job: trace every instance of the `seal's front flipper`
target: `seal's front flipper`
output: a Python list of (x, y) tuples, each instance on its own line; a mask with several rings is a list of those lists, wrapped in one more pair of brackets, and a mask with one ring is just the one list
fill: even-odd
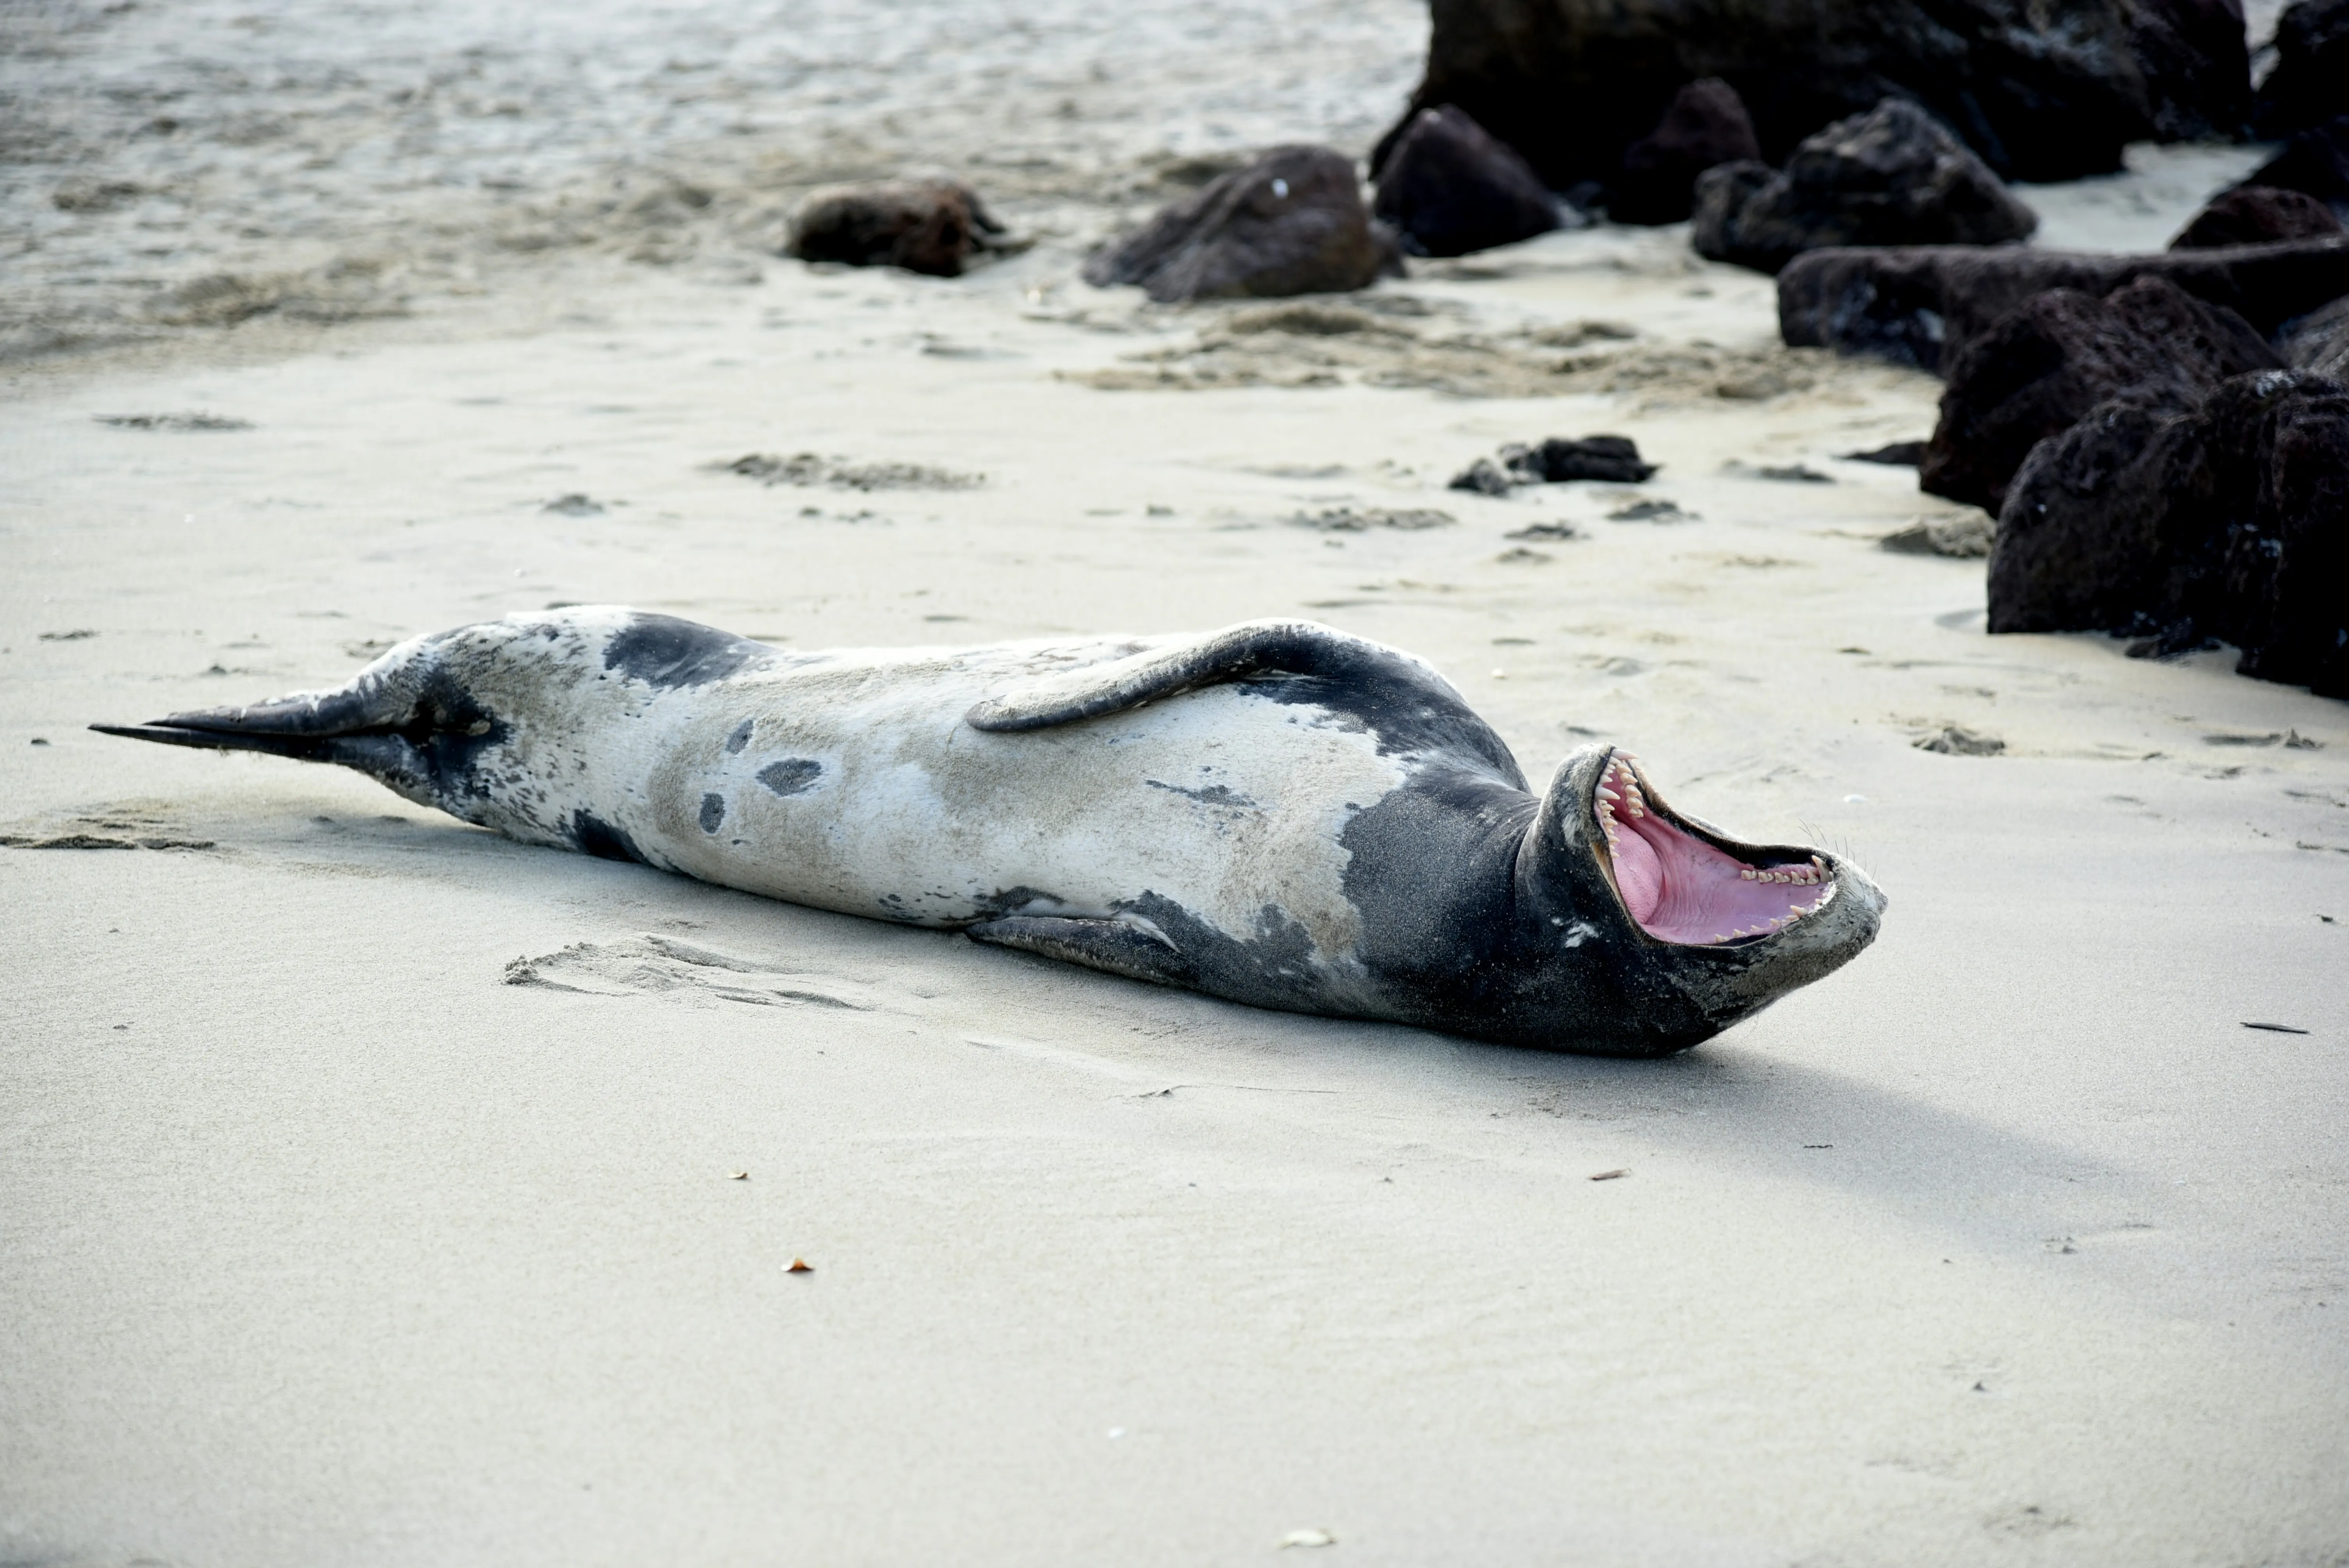
[(1186, 987), (1195, 986), (1196, 979), (1182, 954), (1166, 939), (1145, 928), (1114, 920), (1015, 915), (985, 922), (966, 928), (966, 934), (975, 941), (1001, 945), (1142, 981)]
[(1123, 711), (1203, 687), (1271, 675), (1340, 676), (1365, 670), (1459, 704), (1461, 696), (1430, 667), (1399, 652), (1309, 621), (1259, 620), (1177, 640), (1120, 659), (1041, 677), (976, 704), (965, 717), (975, 730), (999, 732), (1040, 729)]

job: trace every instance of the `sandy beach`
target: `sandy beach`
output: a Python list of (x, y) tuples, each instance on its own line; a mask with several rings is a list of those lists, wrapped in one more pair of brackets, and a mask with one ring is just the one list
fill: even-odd
[[(1222, 158), (1282, 139), (1363, 150), (1410, 90), (1428, 26), (1413, 5), (1028, 11), (668, 8), (478, 22), (449, 8), (269, 15), (196, 0), (119, 15), (67, 6), (10, 15), (17, 120), (0, 427), (0, 918), (16, 974), (0, 1021), (0, 1563), (196, 1568), (448, 1563), (2158, 1564), (2323, 1568), (2349, 1552), (2349, 708), (2232, 673), (2232, 650), (2137, 660), (2106, 636), (1986, 636), (1982, 562), (1884, 551), (1885, 533), (1964, 511), (1852, 454), (1932, 429), (1938, 381), (1777, 344), (1771, 279), (1695, 259), (1684, 228), (1564, 232), (1337, 298), (1167, 308), (1076, 280), (1086, 251)], [(520, 610), (603, 602), (672, 613), (791, 648), (960, 644), (1307, 616), (1433, 660), (1539, 778), (1592, 738), (1635, 750), (1672, 802), (1748, 839), (1822, 842), (1864, 864), (1891, 899), (1880, 941), (1849, 967), (1683, 1057), (1614, 1062), (1255, 1010), (489, 836), (330, 768), (129, 745), (83, 727), (335, 684), (400, 638)], [(777, 257), (783, 215), (816, 182), (921, 166), (967, 176), (1030, 247), (951, 281)], [(2023, 191), (2051, 245), (2154, 248), (2259, 149), (2144, 148), (2122, 177)], [(1444, 487), (1505, 440), (1625, 434), (1661, 471), (1644, 486), (1542, 485), (1498, 500)], [(2003, 743), (1985, 757), (1920, 748), (1952, 725)], [(810, 452), (802, 484), (729, 465)]]

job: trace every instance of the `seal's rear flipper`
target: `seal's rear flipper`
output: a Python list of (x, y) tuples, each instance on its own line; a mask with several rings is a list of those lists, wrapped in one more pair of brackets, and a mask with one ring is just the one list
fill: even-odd
[(423, 638), (394, 648), (342, 687), (250, 705), (188, 711), (137, 725), (91, 725), (96, 732), (176, 746), (222, 750), (243, 750), (355, 768), (418, 803), (439, 806), (450, 778), (479, 746), (502, 738), (503, 729), (455, 683), (435, 676), (436, 638)]
[(1001, 945), (1149, 983), (1193, 987), (1198, 983), (1188, 964), (1164, 938), (1138, 926), (1113, 920), (1017, 915), (984, 922), (966, 928), (966, 934), (975, 941)]
[(1169, 643), (1113, 661), (1039, 678), (1000, 696), (984, 699), (968, 710), (965, 720), (975, 729), (995, 733), (1039, 729), (1129, 710), (1159, 699), (1213, 686), (1272, 675), (1337, 676), (1369, 667), (1458, 705), (1461, 696), (1431, 668), (1398, 652), (1309, 621), (1259, 620)]
[(125, 726), (93, 724), (87, 727), (98, 733), (185, 747), (226, 750), (243, 749), (307, 760), (325, 760), (328, 738), (242, 732), (197, 727), (163, 719), (146, 724)]

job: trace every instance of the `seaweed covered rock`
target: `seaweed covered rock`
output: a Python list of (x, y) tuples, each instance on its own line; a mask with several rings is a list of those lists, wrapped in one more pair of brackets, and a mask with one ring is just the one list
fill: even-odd
[(1781, 173), (1764, 177), (1750, 163), (1728, 164), (1705, 172), (1696, 182), (1694, 244), (1702, 255), (1775, 273), (1802, 252), (1833, 246), (1991, 245), (2023, 240), (2036, 228), (2036, 215), (2011, 194), (1990, 169), (1927, 112), (1905, 99), (1888, 98), (1863, 115), (1838, 121), (1800, 144)]
[(807, 261), (843, 263), (852, 265), (890, 265), (942, 277), (960, 274), (975, 253), (987, 248), (1004, 232), (968, 187), (953, 181), (932, 179), (869, 185), (829, 187), (812, 192), (796, 211), (790, 225), (784, 253)]
[(2264, 679), (2309, 685), (2320, 695), (2349, 696), (2349, 387), (2311, 373), (2274, 370), (2231, 378), (2190, 411), (2122, 395), (2035, 449), (2014, 481), (2001, 516), (1989, 569), (1989, 626), (1993, 633), (2111, 630), (2146, 634), (2134, 652), (2181, 651), (2215, 637), (2240, 647), (2239, 671)]
[(1277, 296), (1360, 289), (1401, 265), (1393, 240), (1375, 230), (1362, 204), (1352, 160), (1327, 147), (1284, 146), (1164, 207), (1141, 228), (1093, 253), (1081, 273), (1095, 287), (1134, 283), (1161, 303), (1214, 297)]
[(1661, 224), (1682, 221), (1692, 213), (1694, 181), (1707, 170), (1727, 163), (1759, 160), (1760, 144), (1750, 115), (1735, 89), (1716, 77), (1681, 87), (1654, 129), (1625, 150), (1621, 171), (1609, 186), (1609, 216), (1621, 223)]
[(1378, 175), (1373, 215), (1400, 232), (1405, 250), (1431, 256), (1455, 256), (1525, 240), (1558, 227), (1557, 202), (1529, 165), (1515, 150), (1486, 134), (1470, 117), (1457, 108), (1441, 107), (1422, 111), (1412, 122)]
[(2349, 0), (2294, 0), (2279, 16), (2275, 38), (2276, 62), (2259, 87), (2253, 114), (2254, 128), (2262, 138), (2275, 139), (2349, 114)]
[[(1764, 158), (1776, 162), (1819, 127), (1894, 96), (1916, 100), (1953, 129), (2003, 178), (2049, 181), (2116, 170), (2129, 141), (2225, 138), (2240, 129), (2251, 90), (2239, 0), (1433, 0), (1427, 67), (1402, 122), (1426, 108), (1453, 103), (1526, 156), (1553, 190), (1614, 180), (1630, 143), (1649, 134), (1683, 85), (1712, 77), (1727, 82), (1750, 111)], [(1372, 160), (1381, 164), (1401, 124)]]
[(2327, 203), (2303, 192), (2267, 186), (2241, 185), (2215, 196), (2170, 242), (2170, 251), (2221, 248), (2324, 237), (2343, 233), (2343, 224)]
[(1963, 349), (1951, 366), (1938, 424), (1920, 463), (1920, 486), (1927, 491), (1999, 512), (2011, 479), (2037, 443), (2071, 427), (2097, 405), (2127, 391), (2146, 405), (2182, 411), (2197, 405), (2221, 379), (2282, 365), (2267, 342), (2233, 311), (2208, 304), (2160, 278), (2136, 279), (2106, 298), (2067, 288), (2038, 294)]

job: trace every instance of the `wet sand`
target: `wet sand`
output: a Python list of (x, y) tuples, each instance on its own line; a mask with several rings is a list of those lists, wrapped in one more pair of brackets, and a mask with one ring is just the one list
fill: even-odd
[[(1768, 280), (1693, 260), (1680, 232), (1564, 233), (1333, 301), (1343, 331), (1255, 305), (1167, 311), (1072, 281), (1084, 244), (1161, 192), (1168, 159), (1289, 134), (1361, 139), (1407, 88), (1420, 37), (1311, 12), (1357, 93), (1347, 125), (1312, 129), (1314, 38), (1258, 37), (1219, 139), (1213, 52), (1155, 31), (1177, 108), (1086, 137), (1040, 120), (1045, 175), (971, 170), (1037, 246), (954, 282), (781, 263), (714, 201), (667, 261), (609, 233), (415, 284), (394, 316), (171, 325), (90, 272), (120, 340), (11, 360), (0, 415), (0, 894), (16, 982), (1, 1006), (0, 1559), (53, 1563), (1263, 1561), (1282, 1551), (1340, 1562), (2322, 1564), (2349, 1548), (2344, 1021), (2349, 1018), (2349, 709), (2230, 674), (2230, 653), (2137, 662), (2106, 637), (1985, 637), (1981, 562), (1884, 552), (1883, 533), (1960, 511), (1847, 454), (1930, 429), (1937, 383), (1775, 346)], [(1594, 737), (1637, 750), (1671, 801), (1750, 838), (1823, 841), (1865, 863), (1892, 898), (1882, 939), (1849, 968), (1683, 1057), (1616, 1064), (1242, 1008), (485, 836), (327, 769), (133, 746), (80, 727), (333, 682), (406, 634), (562, 601), (635, 603), (801, 648), (1173, 628), (1300, 614), (1427, 655), (1539, 775)], [(2155, 243), (2253, 152), (2151, 150), (2125, 180), (2030, 192), (2055, 233)], [(1629, 434), (1662, 469), (1650, 484), (1460, 494), (1444, 481), (1505, 439)], [(764, 484), (726, 464), (794, 453), (985, 476), (961, 489)], [(1108, 101), (1075, 46), (1019, 66)], [(292, 274), (288, 248), (172, 263)], [(1990, 757), (1920, 749), (1952, 725), (2003, 742)], [(230, 428), (137, 428), (108, 417), (202, 415)], [(843, 108), (817, 150), (885, 119)], [(1613, 521), (1638, 500), (1673, 502), (1680, 521)], [(1330, 526), (1433, 509), (1434, 527)], [(317, 220), (343, 245), (346, 191)]]

